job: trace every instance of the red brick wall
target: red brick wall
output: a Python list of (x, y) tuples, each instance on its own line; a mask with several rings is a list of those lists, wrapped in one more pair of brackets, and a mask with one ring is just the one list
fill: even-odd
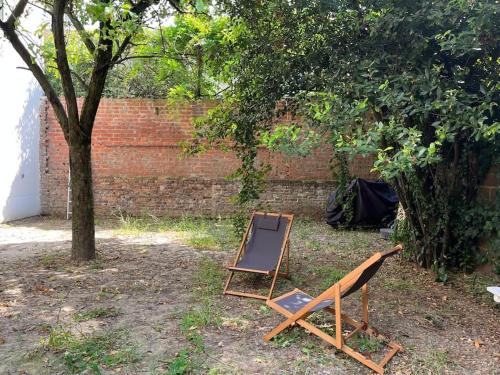
[[(96, 215), (112, 215), (121, 212), (137, 215), (149, 214), (162, 215), (202, 214), (207, 215), (227, 214), (233, 210), (230, 198), (237, 190), (236, 184), (226, 180), (226, 176), (237, 168), (239, 162), (232, 154), (214, 151), (188, 158), (181, 158), (179, 142), (189, 138), (192, 128), (192, 120), (206, 112), (215, 103), (203, 102), (170, 105), (164, 100), (132, 99), (104, 99), (99, 108), (93, 132), (93, 166)], [(307, 158), (288, 156), (261, 150), (259, 158), (273, 167), (268, 179), (268, 188), (262, 198), (262, 203), (270, 209), (317, 216), (322, 214), (327, 196), (334, 187), (329, 166), (331, 152), (326, 148)], [(65, 213), (68, 170), (68, 150), (61, 130), (49, 105), (44, 102), (41, 113), (41, 162), (42, 213), (60, 215)], [(351, 170), (354, 175), (367, 178), (374, 177), (370, 172), (371, 160), (359, 158), (352, 163)]]

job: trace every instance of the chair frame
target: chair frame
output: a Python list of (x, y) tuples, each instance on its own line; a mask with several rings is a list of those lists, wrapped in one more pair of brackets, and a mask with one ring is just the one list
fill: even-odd
[[(294, 216), (293, 214), (276, 213), (270, 213), (255, 211), (252, 215), (241, 242), (236, 256), (232, 266), (228, 266), (226, 267), (230, 272), (224, 287), (223, 294), (265, 300), (269, 300), (272, 296), (278, 276), (288, 278), (289, 274), (289, 253), (290, 243), (289, 236), (293, 222)], [(276, 267), (274, 271), (265, 271), (254, 269), (236, 267), (238, 262), (245, 251), (249, 233), (254, 221), (255, 215), (279, 216), (288, 218), (289, 222), (285, 234), (284, 239)], [(234, 276), (235, 272), (243, 272), (261, 274), (273, 277), (269, 293), (265, 295), (243, 292), (229, 289), (230, 284)], [(284, 272), (280, 271), (283, 261), (285, 268)]]
[[(390, 341), (373, 327), (369, 326), (368, 311), (368, 282), (361, 287), (362, 316), (362, 320), (358, 321), (343, 313), (341, 304), (342, 294), (347, 291), (356, 281), (363, 271), (383, 257), (402, 250), (401, 244), (391, 249), (384, 252), (379, 252), (375, 254), (342, 279), (315, 298), (294, 314), (279, 305), (275, 302), (294, 294), (300, 289), (296, 289), (272, 300), (265, 301), (267, 305), (285, 316), (287, 319), (264, 336), (264, 340), (268, 341), (286, 329), (297, 324), (344, 352), (379, 374), (383, 374), (385, 365), (399, 352), (403, 352), (403, 347), (398, 343)], [(372, 337), (378, 338), (383, 340), (385, 345), (391, 349), (388, 352), (378, 363), (360, 353), (347, 345), (346, 341), (358, 332), (362, 332)], [(328, 306), (323, 309), (335, 315), (335, 338), (305, 320), (313, 313), (312, 309), (321, 302), (328, 299), (334, 300), (335, 308)], [(342, 335), (342, 322), (346, 323), (354, 328), (351, 332), (346, 335)]]

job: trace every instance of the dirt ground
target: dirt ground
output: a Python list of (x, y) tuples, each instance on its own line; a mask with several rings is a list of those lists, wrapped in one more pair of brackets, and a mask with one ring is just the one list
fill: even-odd
[[(74, 265), (69, 262), (70, 223), (59, 219), (36, 217), (0, 226), (0, 374), (63, 374), (70, 373), (173, 374), (193, 373), (224, 374), (371, 374), (369, 369), (296, 327), (269, 343), (261, 338), (284, 318), (260, 301), (220, 295), (225, 274), (223, 266), (231, 261), (235, 253), (235, 241), (222, 242), (217, 248), (217, 239), (190, 241), (176, 231), (139, 231), (131, 233), (119, 229), (120, 224), (106, 223), (97, 226), (98, 260), (85, 265)], [(434, 282), (434, 276), (399, 256), (387, 261), (370, 284), (370, 307), (371, 323), (382, 332), (400, 343), (406, 350), (389, 362), (387, 374), (500, 374), (500, 311), (483, 292), (483, 282), (480, 276), (455, 274), (448, 285)], [(390, 247), (377, 233), (336, 231), (321, 223), (297, 221), (292, 229), (291, 246), (291, 280), (279, 280), (276, 295), (298, 287), (312, 294), (316, 294), (367, 258), (372, 252)], [(351, 316), (360, 317), (358, 293), (346, 298), (344, 305)], [(247, 278), (240, 285), (264, 290), (266, 280)], [(331, 327), (321, 316), (315, 319), (326, 329)]]

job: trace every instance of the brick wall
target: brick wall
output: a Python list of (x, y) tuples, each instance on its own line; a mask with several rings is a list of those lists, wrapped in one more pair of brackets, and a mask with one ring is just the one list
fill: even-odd
[[(193, 119), (206, 113), (215, 104), (210, 102), (189, 103), (171, 106), (164, 100), (132, 99), (103, 99), (98, 112), (93, 132), (93, 169), (96, 212), (98, 216), (107, 216), (122, 212), (135, 215), (153, 214), (174, 216), (187, 214), (219, 215), (232, 212), (231, 196), (237, 192), (236, 184), (227, 180), (226, 176), (238, 167), (238, 161), (232, 154), (214, 151), (188, 158), (181, 158), (179, 142), (189, 138)], [(307, 158), (288, 156), (263, 150), (259, 152), (259, 159), (272, 165), (267, 184), (268, 188), (260, 201), (271, 210), (289, 211), (299, 214), (318, 216), (322, 214), (327, 196), (334, 187), (329, 168), (331, 152), (326, 148)], [(68, 151), (62, 132), (48, 103), (44, 102), (41, 113), (41, 146), (40, 160), (41, 166), (42, 212), (46, 214), (65, 215), (68, 171)], [(352, 163), (351, 168), (353, 175), (366, 178), (373, 178), (369, 171), (371, 164), (370, 160), (359, 158)]]

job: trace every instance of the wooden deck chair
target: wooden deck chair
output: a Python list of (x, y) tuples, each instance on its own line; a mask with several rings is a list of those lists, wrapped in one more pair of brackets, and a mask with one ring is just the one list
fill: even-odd
[[(398, 344), (390, 341), (368, 324), (368, 288), (367, 283), (376, 273), (386, 258), (402, 250), (402, 246), (398, 245), (392, 249), (382, 252), (377, 252), (367, 260), (339, 281), (315, 298), (298, 289), (292, 291), (274, 299), (266, 301), (267, 305), (285, 316), (286, 320), (264, 336), (264, 340), (268, 341), (284, 330), (297, 324), (349, 355), (379, 374), (384, 374), (384, 367), (397, 352), (404, 349)], [(389, 349), (385, 356), (378, 363), (359, 352), (348, 346), (348, 340), (358, 333), (363, 333), (382, 340)], [(362, 291), (362, 320), (359, 322), (342, 313), (341, 300), (359, 289)], [(306, 320), (308, 316), (322, 309), (335, 315), (335, 337), (331, 336)], [(342, 323), (352, 326), (353, 330), (346, 335), (342, 335)]]
[[(278, 276), (288, 277), (289, 269), (289, 235), (293, 220), (293, 214), (278, 214), (272, 213), (254, 212), (247, 227), (235, 259), (232, 266), (227, 267), (230, 272), (223, 293), (224, 294), (254, 298), (266, 300), (271, 298), (275, 285)], [(272, 276), (272, 280), (270, 290), (267, 296), (239, 291), (231, 290), (228, 288), (236, 272), (242, 272), (253, 273)], [(279, 271), (283, 261), (285, 261), (285, 268), (284, 272)]]

